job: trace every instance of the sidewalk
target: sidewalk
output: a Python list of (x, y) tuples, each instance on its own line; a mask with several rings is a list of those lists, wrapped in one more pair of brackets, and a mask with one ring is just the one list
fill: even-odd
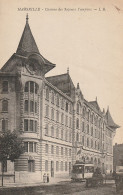
[(20, 187), (18, 188), (22, 187), (26, 187), (41, 186), (45, 186), (57, 184), (63, 182), (67, 182), (72, 180), (69, 178), (54, 178), (52, 179), (51, 179), (49, 183), (38, 182), (36, 183), (7, 183), (3, 185), (5, 186), (2, 186), (4, 187), (0, 186), (0, 190), (2, 188), (8, 188)]

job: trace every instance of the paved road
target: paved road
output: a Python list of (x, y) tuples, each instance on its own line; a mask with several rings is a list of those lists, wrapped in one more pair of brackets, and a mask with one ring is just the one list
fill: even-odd
[(46, 186), (47, 185), (41, 186), (28, 187), (14, 188), (6, 188), (0, 189), (0, 195), (46, 195), (60, 195), (64, 194), (75, 195), (122, 195), (117, 193), (116, 194), (115, 184), (110, 184), (110, 183), (105, 185), (105, 183), (102, 187), (86, 188), (84, 182), (80, 183), (62, 182), (61, 182), (57, 184), (54, 184)]

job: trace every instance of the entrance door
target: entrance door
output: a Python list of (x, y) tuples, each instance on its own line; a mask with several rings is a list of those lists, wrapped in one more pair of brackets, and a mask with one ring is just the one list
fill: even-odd
[(51, 161), (51, 177), (54, 177), (54, 163), (55, 162)]

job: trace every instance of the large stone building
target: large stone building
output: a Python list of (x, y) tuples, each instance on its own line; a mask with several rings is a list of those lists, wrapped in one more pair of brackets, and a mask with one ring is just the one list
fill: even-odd
[(14, 165), (7, 161), (6, 168), (7, 173), (16, 170), (16, 181), (33, 181), (42, 180), (44, 173), (49, 173), (49, 177), (63, 177), (67, 176), (71, 173), (72, 165), (78, 160), (94, 163), (95, 167), (100, 166), (102, 170), (106, 169), (108, 171), (112, 170), (113, 162), (113, 148), (112, 143), (116, 128), (118, 127), (113, 120), (108, 109), (106, 113), (102, 112), (98, 104), (97, 100), (90, 102), (85, 100), (78, 83), (75, 87), (69, 74), (69, 70), (65, 74), (49, 77), (45, 77), (45, 74), (54, 68), (56, 64), (53, 64), (44, 58), (40, 53), (30, 29), (27, 16), (25, 27), (16, 52), (12, 56), (5, 64), (0, 71), (0, 130), (5, 131), (8, 129), (12, 131), (16, 129), (19, 131), (24, 143), (25, 151), (18, 160), (15, 161)]

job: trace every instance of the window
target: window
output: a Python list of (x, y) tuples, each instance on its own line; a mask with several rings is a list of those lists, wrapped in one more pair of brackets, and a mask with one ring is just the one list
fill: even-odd
[(54, 147), (55, 146), (51, 145), (51, 154), (54, 154)]
[(84, 136), (82, 136), (82, 143), (84, 146)]
[(77, 132), (76, 137), (76, 141), (79, 141), (79, 134)]
[(59, 106), (59, 95), (57, 95), (56, 98), (56, 105)]
[(49, 90), (50, 89), (46, 88), (46, 99), (49, 100)]
[(69, 140), (71, 143), (71, 130), (69, 133)]
[(90, 117), (90, 111), (88, 111), (87, 114), (87, 121), (89, 121)]
[(87, 147), (89, 147), (89, 138), (87, 138)]
[(52, 125), (51, 130), (51, 135), (53, 138), (54, 134), (54, 127)]
[(64, 121), (64, 114), (62, 112), (61, 117), (61, 122), (63, 125)]
[(38, 87), (37, 83), (36, 83), (32, 81), (28, 81), (30, 82), (26, 82), (25, 87), (25, 92), (26, 92), (34, 93), (34, 91), (36, 95), (38, 91)]
[(35, 113), (37, 113), (37, 102), (35, 102)]
[(91, 148), (93, 148), (93, 140), (91, 138)]
[(51, 102), (54, 104), (54, 92), (52, 92)]
[(25, 92), (28, 92), (29, 90), (29, 82), (26, 82), (25, 87)]
[(32, 133), (33, 129), (33, 120), (30, 120), (30, 130)]
[(85, 125), (83, 121), (82, 123), (82, 130), (84, 133), (85, 129)]
[(28, 171), (30, 172), (34, 172), (35, 170), (35, 161), (33, 160), (28, 160)]
[(47, 173), (48, 169), (48, 160), (45, 160), (45, 170)]
[(68, 154), (67, 148), (65, 148), (65, 156), (69, 155)]
[(56, 132), (56, 138), (59, 138), (59, 129), (57, 127)]
[(61, 147), (61, 155), (63, 155), (63, 147)]
[(65, 162), (65, 171), (67, 171), (67, 162)]
[(28, 142), (24, 142), (24, 152), (28, 152)]
[(70, 113), (72, 113), (72, 104), (70, 102)]
[(66, 102), (66, 109), (65, 109), (67, 113), (68, 111), (68, 102)]
[(1, 172), (7, 172), (7, 160), (3, 161), (5, 162), (1, 162)]
[(37, 131), (37, 121), (32, 120), (24, 119), (24, 131), (38, 132)]
[(71, 156), (71, 149), (69, 149), (69, 156)]
[(60, 147), (56, 146), (56, 154), (59, 155), (59, 148)]
[(51, 119), (54, 120), (54, 109), (52, 107), (51, 112)]
[(77, 117), (76, 122), (76, 128), (79, 129), (79, 119)]
[(65, 116), (65, 125), (68, 126), (68, 116)]
[(3, 119), (2, 122), (2, 130), (4, 133), (7, 129), (8, 131), (8, 120), (7, 119)]
[(32, 101), (30, 101), (30, 112), (34, 112), (34, 102)]
[(2, 111), (4, 112), (8, 112), (8, 101), (7, 100), (3, 100), (2, 103)]
[(28, 100), (25, 100), (25, 106), (24, 104), (25, 112), (28, 112)]
[(63, 171), (63, 161), (61, 161), (61, 171)]
[(91, 127), (91, 136), (93, 136), (93, 127)]
[(48, 124), (46, 124), (45, 129), (45, 135), (48, 135)]
[(48, 153), (48, 144), (46, 144), (45, 147), (45, 152)]
[(63, 128), (61, 131), (61, 138), (63, 141)]
[(37, 151), (37, 143), (35, 142), (24, 142), (24, 152), (32, 152), (36, 153)]
[(46, 117), (49, 117), (49, 107), (50, 106), (46, 105)]
[(56, 121), (59, 122), (59, 111), (56, 111)]
[(85, 107), (84, 107), (82, 112), (83, 114), (83, 118), (85, 118)]
[(95, 128), (95, 139), (97, 136), (97, 130)]
[(87, 132), (89, 135), (89, 125), (87, 123)]
[(68, 134), (66, 129), (65, 134), (65, 141), (67, 141), (67, 134)]
[(8, 81), (3, 81), (2, 86), (2, 91), (4, 92), (8, 92)]
[(29, 142), (29, 152), (33, 152), (33, 142)]
[(60, 162), (56, 161), (56, 171), (59, 171), (59, 163)]
[(61, 104), (61, 108), (64, 109), (64, 99), (62, 97)]
[(30, 81), (30, 93), (34, 93), (34, 82)]
[(79, 103), (77, 103), (77, 112), (79, 115), (79, 111), (80, 107), (79, 109)]

